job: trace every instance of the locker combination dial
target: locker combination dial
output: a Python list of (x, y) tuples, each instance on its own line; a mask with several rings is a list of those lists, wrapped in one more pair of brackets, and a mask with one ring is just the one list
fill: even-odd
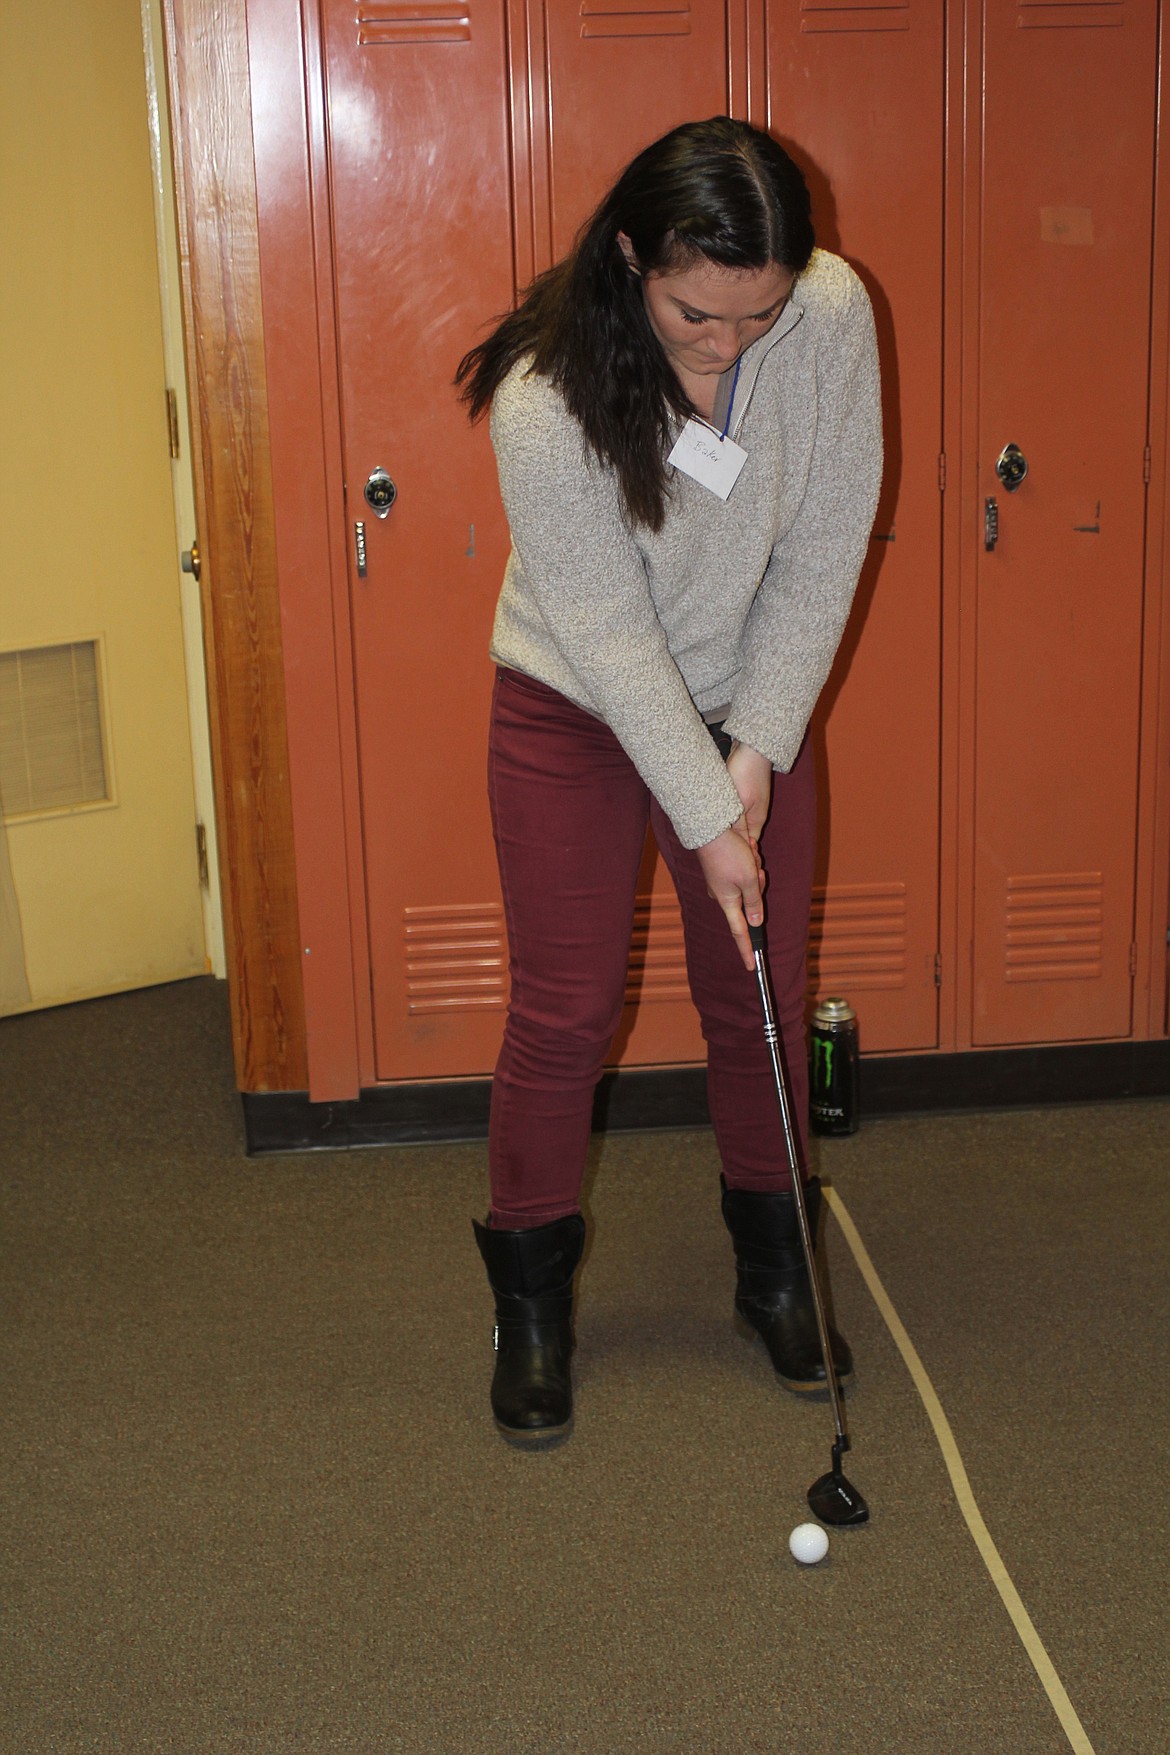
[(364, 487), (364, 499), (380, 519), (386, 518), (397, 497), (397, 487), (385, 469), (379, 466), (372, 471)]
[(1028, 462), (1022, 450), (1013, 443), (1009, 443), (1002, 451), (996, 463), (996, 474), (1009, 493), (1014, 493), (1021, 485), (1028, 472)]

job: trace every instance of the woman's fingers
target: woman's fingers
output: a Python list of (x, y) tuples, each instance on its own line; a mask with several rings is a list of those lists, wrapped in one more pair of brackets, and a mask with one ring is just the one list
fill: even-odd
[[(756, 967), (756, 957), (751, 946), (751, 935), (747, 930), (747, 921), (744, 917), (744, 907), (751, 907), (746, 898), (742, 907), (737, 899), (733, 902), (724, 902), (723, 907), (737, 949), (745, 969), (750, 971)], [(753, 920), (753, 927), (760, 925), (760, 920)], [(760, 904), (756, 903), (756, 907), (760, 908)]]
[(698, 855), (710, 893), (722, 908), (746, 968), (750, 971), (755, 965), (747, 926), (761, 924), (763, 917), (762, 895), (763, 875), (757, 851), (748, 832), (746, 820), (742, 817), (737, 823), (700, 849)]

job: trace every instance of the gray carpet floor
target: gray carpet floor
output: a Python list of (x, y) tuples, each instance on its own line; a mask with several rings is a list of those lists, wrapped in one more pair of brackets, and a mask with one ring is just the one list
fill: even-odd
[[(858, 1357), (848, 1472), (872, 1504), (869, 1526), (834, 1534), (826, 1562), (804, 1570), (786, 1552), (808, 1485), (830, 1462), (831, 1410), (787, 1396), (731, 1322), (731, 1252), (718, 1215), (716, 1154), (707, 1131), (598, 1138), (587, 1189), (591, 1239), (578, 1294), (577, 1429), (564, 1447), (535, 1457), (505, 1447), (487, 1417), (491, 1312), (469, 1223), (486, 1205), (485, 1151), (479, 1144), (246, 1160), (221, 987), (203, 980), (0, 1022), (5, 1663), (0, 1748), (18, 1755), (319, 1751), (529, 1755), (696, 1751), (727, 1755), (1057, 1755), (1073, 1746), (971, 1538), (918, 1391), (834, 1219), (824, 1239), (837, 1316)], [(1170, 1748), (1168, 1311), (1170, 1102), (1150, 1102), (879, 1121), (820, 1148), (820, 1169), (850, 1213), (946, 1411), (979, 1508), (1095, 1755), (1165, 1755)]]

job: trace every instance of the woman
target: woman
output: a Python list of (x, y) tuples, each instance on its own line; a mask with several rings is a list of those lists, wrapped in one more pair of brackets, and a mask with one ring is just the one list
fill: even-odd
[[(878, 374), (871, 311), (862, 285), (843, 261), (815, 249), (807, 189), (796, 165), (768, 135), (724, 117), (677, 128), (633, 159), (563, 260), (460, 366), (458, 379), (474, 419), (487, 409), (513, 545), (496, 614), (489, 782), (511, 961), (511, 1003), (492, 1092), (489, 1223), (474, 1227), (497, 1307), (494, 1420), (509, 1441), (533, 1446), (564, 1436), (571, 1422), (571, 1291), (586, 1232), (579, 1207), (595, 1086), (622, 1009), (637, 875), (648, 821), (679, 892), (690, 984), (708, 1047), (709, 1108), (723, 1167), (723, 1212), (736, 1251), (738, 1311), (765, 1340), (780, 1379), (792, 1390), (824, 1388), (825, 1375), (758, 1010), (746, 923), (760, 924), (768, 875), (768, 952), (796, 1118), (805, 1127), (808, 1079), (803, 1019), (815, 817), (814, 772), (804, 733), (845, 625), (874, 514), (881, 464)], [(848, 1349), (834, 1334), (835, 1369), (844, 1382), (852, 1369)], [(820, 1187), (806, 1183), (810, 1220), (815, 1228)]]

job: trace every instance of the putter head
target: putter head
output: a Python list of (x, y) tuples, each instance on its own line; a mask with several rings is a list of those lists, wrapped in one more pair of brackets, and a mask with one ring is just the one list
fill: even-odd
[(815, 1516), (824, 1523), (834, 1527), (860, 1525), (869, 1520), (869, 1508), (864, 1498), (839, 1470), (834, 1469), (817, 1480), (808, 1490), (807, 1501)]

